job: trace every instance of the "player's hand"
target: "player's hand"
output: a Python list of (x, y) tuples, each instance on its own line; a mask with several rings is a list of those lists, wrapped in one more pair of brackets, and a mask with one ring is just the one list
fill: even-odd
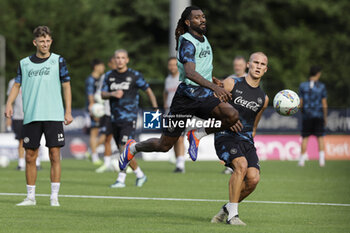
[(214, 90), (214, 96), (215, 96), (220, 99), (221, 102), (229, 102), (227, 101), (232, 100), (232, 94), (224, 89), (224, 88), (217, 86), (216, 86)]
[(121, 90), (116, 90), (118, 91), (111, 92), (111, 95), (114, 97), (120, 99), (118, 98), (122, 98), (124, 92)]
[(213, 75), (212, 80), (213, 78), (213, 83), (218, 86), (220, 87), (224, 87), (223, 82), (215, 77)]
[(64, 118), (65, 119), (64, 122), (65, 125), (69, 125), (71, 122), (72, 124), (73, 118), (72, 116), (71, 113), (67, 113), (66, 111)]
[(6, 113), (4, 113), (6, 118), (11, 118), (13, 114), (13, 110), (12, 105), (6, 105), (5, 112)]
[(240, 120), (239, 120), (235, 123), (236, 124), (229, 128), (231, 129), (231, 130), (237, 133), (241, 131), (242, 131), (243, 127), (243, 125)]

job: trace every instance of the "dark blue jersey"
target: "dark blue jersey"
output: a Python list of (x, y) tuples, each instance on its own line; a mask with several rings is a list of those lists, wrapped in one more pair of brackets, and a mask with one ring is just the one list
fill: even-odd
[[(71, 78), (70, 78), (68, 70), (65, 59), (61, 56), (59, 58), (59, 74), (61, 83), (70, 81)], [(42, 63), (49, 59), (51, 57), (45, 58), (38, 58), (35, 53), (29, 57), (30, 61), (37, 64)], [(15, 78), (15, 82), (18, 83), (22, 83), (22, 72), (19, 64), (17, 71), (17, 75)]]
[(89, 103), (88, 96), (93, 95), (97, 92), (100, 86), (100, 78), (95, 78), (91, 75), (87, 77), (85, 81), (85, 85), (86, 99), (86, 108), (88, 108)]
[(302, 100), (303, 102), (302, 113), (303, 118), (306, 119), (319, 118), (323, 119), (323, 116), (322, 99), (327, 98), (327, 93), (325, 85), (321, 82), (318, 81), (311, 83), (313, 81), (308, 81), (300, 84), (299, 91), (299, 96)]
[(221, 137), (227, 136), (234, 137), (238, 139), (248, 141), (254, 143), (252, 135), (253, 131), (254, 123), (257, 115), (263, 107), (265, 102), (266, 95), (260, 87), (251, 87), (246, 81), (244, 76), (239, 78), (234, 78), (235, 84), (233, 89), (231, 92), (233, 98), (229, 102), (239, 113), (239, 119), (243, 126), (243, 130), (237, 133), (229, 129), (215, 134), (215, 140), (217, 140)]
[(123, 95), (121, 99), (110, 97), (111, 116), (112, 122), (119, 124), (123, 124), (123, 122), (131, 122), (136, 121), (137, 117), (138, 108), (139, 100), (139, 95), (138, 93), (139, 89), (144, 91), (150, 86), (144, 79), (141, 73), (132, 69), (128, 68), (127, 72), (121, 73), (116, 70), (109, 71), (107, 72), (103, 81), (102, 92), (111, 92), (119, 90), (123, 90)]

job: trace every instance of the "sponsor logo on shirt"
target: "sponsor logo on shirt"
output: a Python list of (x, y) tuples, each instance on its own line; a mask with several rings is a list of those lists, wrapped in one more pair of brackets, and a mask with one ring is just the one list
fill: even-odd
[(202, 47), (201, 53), (200, 51), (199, 58), (207, 57), (205, 56), (210, 55), (211, 51), (210, 53), (210, 49), (208, 45), (206, 49), (203, 49)]
[(234, 100), (234, 104), (240, 105), (248, 109), (250, 109), (255, 112), (257, 112), (259, 108), (261, 105), (253, 101), (248, 101), (242, 98), (244, 97), (240, 96), (235, 99)]
[(50, 73), (50, 67), (44, 67), (38, 70), (34, 70), (32, 69), (28, 71), (28, 77), (41, 76), (45, 75), (49, 75)]

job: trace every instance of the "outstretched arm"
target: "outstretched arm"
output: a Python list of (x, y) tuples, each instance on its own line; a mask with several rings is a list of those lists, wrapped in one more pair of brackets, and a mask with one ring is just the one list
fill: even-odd
[(159, 108), (157, 102), (156, 98), (151, 88), (149, 86), (145, 91), (145, 92), (148, 96), (149, 99), (151, 103), (153, 108), (156, 109), (158, 109)]

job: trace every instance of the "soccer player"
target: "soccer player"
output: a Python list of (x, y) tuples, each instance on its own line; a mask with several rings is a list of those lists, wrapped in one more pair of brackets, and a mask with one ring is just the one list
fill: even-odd
[[(35, 184), (37, 175), (37, 171), (35, 162), (40, 144), (40, 139), (43, 133), (46, 139), (46, 145), (49, 149), (49, 155), (51, 163), (51, 191), (50, 202), (51, 206), (59, 206), (58, 198), (58, 194), (60, 186), (61, 168), (60, 161), (60, 147), (63, 147), (65, 143), (64, 132), (62, 122), (66, 125), (70, 124), (73, 120), (71, 113), (71, 93), (70, 78), (66, 64), (65, 59), (59, 55), (50, 52), (50, 47), (52, 43), (52, 38), (50, 29), (46, 26), (39, 26), (33, 30), (34, 38), (33, 43), (36, 48), (36, 53), (21, 60), (15, 80), (6, 104), (6, 110), (5, 114), (9, 119), (13, 114), (12, 104), (16, 98), (21, 88), (22, 92), (24, 118), (23, 123), (23, 144), (26, 154), (26, 167), (27, 197), (24, 201), (16, 205), (23, 206), (36, 205), (35, 194)], [(65, 105), (65, 112), (62, 101), (61, 86), (62, 86)]]
[(259, 161), (253, 139), (256, 133), (256, 129), (262, 114), (268, 105), (269, 98), (259, 86), (262, 77), (267, 70), (268, 58), (263, 52), (256, 52), (251, 55), (247, 66), (249, 69), (246, 77), (234, 78), (228, 78), (223, 81), (225, 89), (232, 94), (232, 99), (230, 102), (239, 112), (239, 120), (230, 130), (226, 130), (215, 134), (215, 148), (219, 159), (225, 162), (226, 166), (230, 167), (234, 170), (229, 181), (229, 202), (222, 207), (218, 214), (213, 217), (212, 222), (216, 223), (225, 221), (229, 224), (234, 225), (247, 225), (239, 219), (238, 212), (238, 203), (248, 196), (254, 190), (260, 179), (260, 168)]
[[(102, 173), (108, 171), (113, 171), (115, 170), (112, 164), (111, 157), (112, 159), (112, 149), (111, 142), (113, 138), (113, 129), (111, 119), (111, 115), (109, 99), (105, 100), (104, 101), (105, 111), (105, 115), (101, 118), (101, 122), (100, 133), (103, 138), (105, 151), (104, 152), (104, 163), (98, 168), (96, 170), (97, 173)], [(117, 68), (114, 56), (115, 55), (111, 56), (108, 62), (108, 66), (110, 70), (114, 70)], [(106, 74), (102, 74), (99, 89), (101, 93), (102, 90), (103, 83)]]
[[(212, 77), (212, 65), (213, 53), (210, 44), (204, 35), (206, 31), (206, 17), (200, 8), (193, 6), (189, 6), (183, 12), (176, 28), (175, 35), (177, 42), (177, 57), (181, 83), (178, 87), (171, 105), (169, 115), (178, 116), (175, 120), (179, 122), (187, 121), (188, 117), (196, 116), (203, 119), (214, 118), (221, 121), (221, 127), (216, 127), (201, 128), (197, 130), (192, 130), (188, 132), (189, 146), (189, 155), (194, 162), (197, 158), (199, 140), (208, 134), (220, 131), (230, 127), (236, 123), (238, 119), (238, 113), (227, 101), (231, 98), (231, 94), (223, 88), (213, 82), (220, 82)], [(131, 160), (137, 152), (167, 152), (178, 140), (185, 128), (177, 125), (175, 128), (164, 128), (163, 132), (160, 138), (153, 138), (137, 143), (134, 139), (129, 140), (119, 161), (120, 170), (123, 170)]]
[(299, 89), (300, 105), (302, 116), (302, 129), (301, 134), (302, 138), (301, 151), (301, 155), (298, 164), (300, 166), (305, 166), (305, 160), (307, 157), (307, 148), (308, 138), (310, 135), (314, 135), (317, 137), (319, 153), (319, 165), (324, 168), (325, 164), (324, 141), (325, 129), (327, 123), (327, 114), (328, 110), (327, 97), (327, 91), (325, 85), (321, 82), (319, 80), (321, 76), (322, 70), (320, 66), (311, 66), (309, 76), (309, 81), (301, 83)]
[(236, 56), (233, 61), (233, 66), (234, 74), (233, 74), (228, 77), (233, 78), (247, 76), (246, 69), (247, 67), (247, 63), (244, 57), (242, 56)]
[[(123, 151), (125, 145), (129, 139), (135, 137), (135, 132), (139, 100), (139, 95), (138, 93), (139, 89), (145, 91), (154, 109), (158, 109), (157, 101), (153, 92), (148, 83), (144, 79), (141, 73), (130, 68), (127, 65), (129, 61), (128, 52), (123, 49), (115, 50), (115, 59), (117, 68), (106, 73), (102, 89), (102, 99), (109, 99), (110, 103), (113, 134), (115, 141), (118, 147), (119, 151)], [(147, 178), (135, 160), (133, 160), (130, 165), (136, 176), (136, 186), (141, 187), (146, 182)], [(120, 171), (116, 182), (109, 187), (113, 188), (125, 188), (126, 171)]]
[(98, 137), (100, 124), (100, 119), (95, 117), (91, 115), (91, 109), (95, 101), (94, 97), (98, 90), (100, 79), (103, 74), (105, 70), (105, 65), (101, 60), (97, 59), (93, 59), (91, 63), (92, 72), (85, 81), (86, 93), (87, 98), (86, 105), (87, 110), (90, 115), (90, 128), (89, 132), (90, 136), (90, 141), (91, 157), (93, 164), (97, 165), (101, 165), (102, 161), (99, 158), (97, 151), (97, 147), (99, 143)]
[[(177, 61), (176, 57), (170, 57), (168, 60), (168, 71), (169, 73), (165, 80), (164, 93), (163, 91), (164, 107), (165, 111), (168, 112), (171, 105), (172, 100), (175, 94), (177, 88), (180, 83), (179, 78), (179, 73), (177, 65)], [(174, 171), (176, 173), (184, 173), (185, 171), (185, 155), (184, 136), (181, 135), (176, 143), (175, 142), (174, 149), (176, 160), (176, 167)]]

